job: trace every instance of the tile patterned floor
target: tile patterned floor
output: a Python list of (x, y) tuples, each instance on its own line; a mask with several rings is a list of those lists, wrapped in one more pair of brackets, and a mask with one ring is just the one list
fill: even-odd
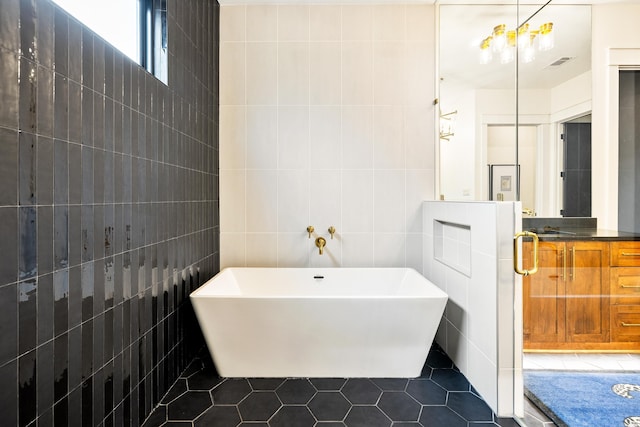
[(267, 427), (392, 427), (462, 427), (485, 426), (517, 427), (515, 420), (496, 417), (442, 350), (434, 345), (419, 379), (389, 379), (295, 378), (271, 379), (257, 378), (225, 379), (218, 376), (206, 351), (202, 352), (181, 376), (145, 422), (143, 427), (167, 426)]

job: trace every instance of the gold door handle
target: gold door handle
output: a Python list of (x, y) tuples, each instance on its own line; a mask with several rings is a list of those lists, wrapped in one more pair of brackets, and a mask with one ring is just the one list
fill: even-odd
[(640, 288), (640, 285), (620, 285), (621, 288)]
[[(531, 275), (536, 273), (538, 269), (538, 246), (539, 240), (538, 235), (530, 231), (518, 232), (514, 237), (514, 269), (516, 273), (525, 276)], [(520, 268), (518, 263), (519, 257), (519, 247), (518, 240), (522, 237), (532, 237), (533, 241), (533, 268), (529, 269), (530, 270)]]
[(626, 327), (640, 327), (640, 324), (636, 323), (631, 323), (621, 322), (621, 326)]
[(566, 261), (566, 248), (563, 247), (562, 250), (561, 254), (562, 258), (562, 265), (561, 270), (562, 268), (561, 279), (563, 281), (565, 281), (567, 277), (566, 272), (566, 266), (567, 262)]
[(640, 256), (640, 253), (630, 253), (622, 252), (621, 255), (624, 256)]

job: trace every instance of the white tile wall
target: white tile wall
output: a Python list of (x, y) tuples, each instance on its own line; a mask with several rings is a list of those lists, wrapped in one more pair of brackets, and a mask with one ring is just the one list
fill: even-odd
[[(434, 127), (434, 7), (428, 5), (241, 5), (221, 7), (220, 152), (221, 266), (410, 266), (421, 270), (423, 260), (421, 202), (434, 199), (435, 172)], [(326, 252), (322, 257), (306, 233), (307, 224), (315, 226), (316, 234), (327, 238)], [(332, 224), (337, 230), (336, 239), (330, 240), (327, 230)]]
[[(513, 272), (513, 236), (519, 229), (521, 204), (512, 202), (454, 202), (432, 201), (423, 203), (424, 236), (423, 257), (424, 275), (449, 294), (449, 300), (436, 339), (493, 410), (501, 416), (511, 416), (520, 409), (514, 407), (514, 395), (522, 396), (521, 365), (519, 360), (514, 360), (514, 348), (521, 348), (522, 324), (514, 315), (514, 306), (522, 301), (518, 291), (522, 281)], [(446, 226), (450, 222), (464, 227)]]

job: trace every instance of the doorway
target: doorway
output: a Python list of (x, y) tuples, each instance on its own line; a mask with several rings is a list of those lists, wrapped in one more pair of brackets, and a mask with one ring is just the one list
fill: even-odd
[[(638, 375), (640, 371), (640, 334), (630, 335), (630, 331), (638, 327), (638, 322), (632, 322), (620, 316), (630, 308), (636, 313), (637, 295), (624, 293), (637, 288), (637, 282), (629, 281), (640, 265), (635, 252), (628, 249), (638, 245), (634, 240), (549, 239), (540, 243), (539, 257), (541, 265), (536, 276), (523, 279), (524, 331), (523, 365), (525, 396), (542, 409), (538, 414), (543, 420), (526, 412), (524, 422), (528, 427), (553, 425), (544, 422), (556, 421), (556, 425), (636, 425), (640, 420), (638, 405), (612, 410), (608, 399), (624, 403), (631, 402), (627, 396), (618, 394), (621, 388), (640, 390)], [(591, 156), (591, 123), (565, 123), (563, 145), (563, 216), (592, 216), (591, 206), (598, 207), (597, 203), (591, 200), (591, 183), (583, 184), (587, 180), (591, 181), (591, 165), (597, 165), (599, 160)], [(632, 123), (635, 130), (635, 113), (623, 120), (624, 94), (637, 93), (624, 86), (621, 72), (619, 91), (620, 98), (619, 147), (620, 175), (625, 161), (631, 160), (634, 156), (624, 153), (625, 134), (623, 128), (626, 123)], [(623, 206), (627, 193), (616, 205), (619, 213), (634, 210)], [(589, 389), (589, 398), (576, 403), (574, 397)], [(572, 416), (583, 417), (587, 413), (590, 424), (574, 422)], [(635, 194), (638, 182), (634, 171), (629, 189)], [(566, 201), (571, 195), (584, 197), (587, 201), (580, 201), (579, 197)], [(567, 178), (576, 178), (576, 182), (567, 185)], [(569, 383), (580, 384), (571, 390)], [(622, 220), (616, 230), (622, 230)], [(635, 152), (636, 141), (630, 151)], [(603, 384), (600, 391), (596, 383)]]
[(590, 117), (588, 122), (583, 118), (563, 124), (562, 140), (563, 144), (563, 169), (561, 173), (562, 182), (563, 206), (559, 214), (564, 217), (591, 217), (591, 128)]

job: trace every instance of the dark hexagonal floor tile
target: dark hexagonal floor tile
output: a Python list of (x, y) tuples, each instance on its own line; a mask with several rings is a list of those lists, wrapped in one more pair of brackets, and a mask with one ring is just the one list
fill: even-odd
[(469, 391), (470, 384), (463, 374), (456, 370), (450, 369), (433, 369), (431, 379), (433, 381), (448, 391)]
[(352, 404), (375, 404), (380, 396), (382, 392), (379, 388), (368, 379), (356, 378), (358, 379), (349, 379), (343, 387), (341, 391)]
[(248, 381), (245, 379), (226, 379), (226, 380), (213, 389), (211, 393), (212, 395), (214, 404), (237, 404), (248, 395), (252, 391)]
[(469, 392), (451, 392), (448, 399), (447, 406), (462, 416), (468, 421), (493, 421), (493, 414), (486, 402)]
[(317, 393), (309, 403), (308, 406), (311, 411), (318, 420), (331, 421), (342, 421), (351, 407), (351, 405), (340, 392), (334, 391), (323, 391)]
[[(162, 399), (162, 403), (148, 418), (143, 427), (204, 425), (258, 427), (360, 427), (390, 427), (461, 427), (469, 425), (494, 425), (516, 427), (514, 420), (496, 418), (490, 409), (442, 350), (435, 343), (423, 369), (422, 376), (417, 379), (390, 378), (356, 379), (332, 378), (292, 379), (276, 378), (220, 379), (212, 363), (206, 354), (197, 356)], [(419, 415), (419, 423), (415, 421)]]
[(493, 421), (501, 427), (519, 427), (520, 425), (512, 418), (501, 418), (496, 416)]
[(209, 369), (204, 369), (190, 376), (187, 380), (189, 390), (210, 390), (223, 381), (223, 379), (219, 377), (215, 369), (207, 368)]
[(167, 420), (167, 408), (164, 404), (155, 409), (145, 421), (142, 425), (142, 427), (155, 427), (163, 425)]
[(441, 427), (445, 426), (450, 427), (467, 427), (467, 421), (445, 406), (424, 406), (420, 417), (419, 422), (425, 427)]
[(268, 421), (281, 406), (281, 403), (274, 391), (254, 391), (239, 404), (238, 407), (243, 421)]
[(353, 406), (345, 419), (345, 424), (350, 427), (387, 427), (391, 426), (391, 421), (380, 409), (375, 406)]
[(407, 385), (408, 380), (403, 378), (375, 378), (370, 380), (383, 391), (404, 391)]
[(239, 424), (241, 420), (237, 407), (234, 405), (224, 406), (226, 405), (214, 405), (194, 421), (195, 427), (226, 426), (235, 426)]
[(187, 380), (183, 378), (178, 378), (174, 384), (169, 390), (163, 398), (162, 397), (161, 403), (168, 403), (181, 395), (187, 391)]
[(420, 413), (421, 405), (408, 395), (407, 393), (403, 392), (392, 391), (390, 392), (387, 391), (382, 394), (377, 406), (393, 421), (418, 421)]
[(188, 391), (168, 405), (168, 420), (193, 420), (199, 416), (212, 405), (211, 397), (208, 391)]
[(283, 406), (272, 418), (268, 424), (272, 427), (305, 427), (314, 426), (316, 421), (306, 406)]
[(445, 352), (439, 347), (434, 345), (428, 355), (426, 363), (429, 367), (434, 368), (453, 368), (454, 364)]
[(329, 391), (336, 391), (341, 389), (347, 380), (344, 378), (311, 378), (310, 381), (318, 391), (324, 390)]
[(306, 404), (313, 397), (316, 392), (316, 390), (309, 381), (308, 379), (287, 379), (281, 386), (276, 389), (276, 392), (284, 404)]
[(433, 368), (425, 364), (423, 367), (423, 368), (419, 377), (420, 378), (430, 378), (432, 373)]
[(286, 380), (283, 378), (249, 378), (248, 380), (250, 383), (253, 390), (270, 391), (274, 391)]
[(202, 360), (198, 357), (197, 357), (193, 359), (193, 360), (183, 372), (182, 371), (181, 377), (187, 378), (188, 377), (200, 371), (205, 368), (205, 365)]
[(424, 405), (444, 405), (446, 401), (447, 392), (432, 381), (428, 379), (413, 379), (415, 380), (410, 380), (406, 391), (415, 399), (420, 403)]

